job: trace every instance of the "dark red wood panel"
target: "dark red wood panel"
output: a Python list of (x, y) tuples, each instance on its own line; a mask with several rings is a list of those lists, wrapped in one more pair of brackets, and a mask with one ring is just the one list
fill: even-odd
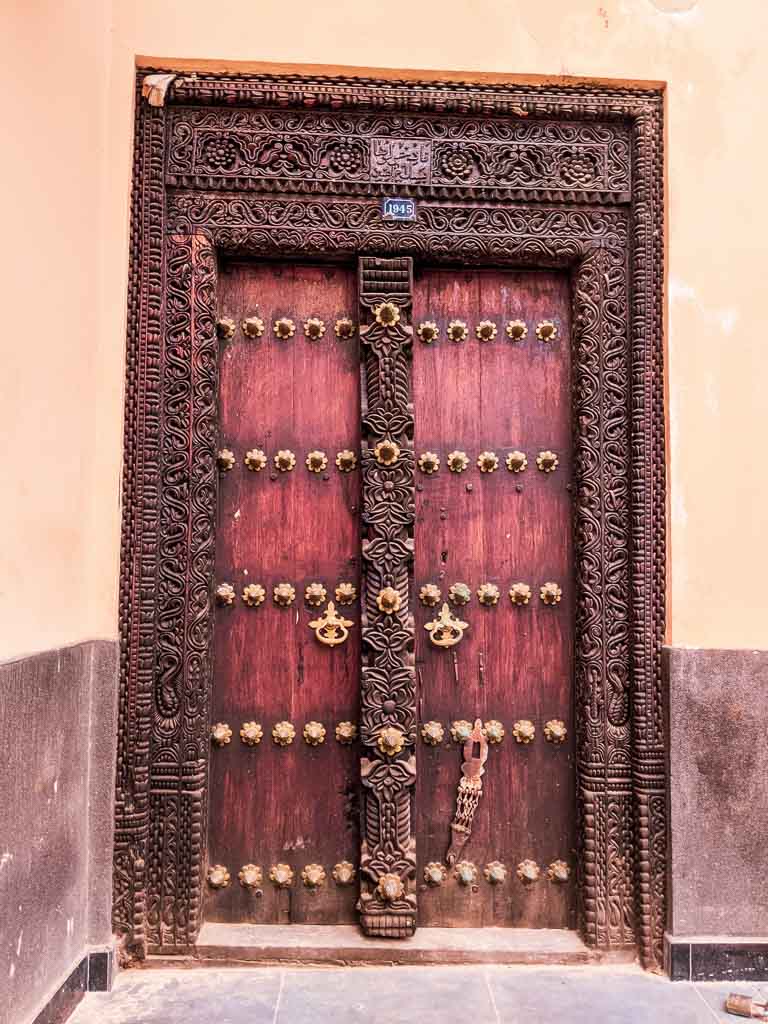
[[(359, 350), (357, 338), (339, 340), (333, 330), (336, 319), (356, 316), (354, 272), (345, 268), (273, 263), (229, 266), (220, 275), (219, 315), (233, 318), (237, 326), (233, 339), (221, 342), (220, 444), (236, 454), (235, 468), (221, 474), (216, 552), (216, 582), (232, 582), (238, 595), (233, 606), (216, 608), (212, 722), (227, 722), (234, 732), (230, 744), (212, 748), (208, 862), (227, 866), (232, 880), (226, 889), (208, 889), (206, 918), (219, 921), (335, 923), (353, 921), (357, 886), (339, 886), (332, 878), (334, 863), (358, 861), (357, 789), (359, 772), (357, 745), (343, 746), (335, 738), (335, 726), (342, 721), (358, 722), (360, 600), (343, 610), (354, 623), (347, 643), (334, 649), (319, 644), (308, 624), (319, 612), (304, 602), (305, 586), (320, 581), (332, 600), (337, 583), (352, 582), (359, 592), (359, 522), (360, 470), (342, 474), (335, 464), (336, 453), (347, 448), (359, 454), (360, 432)], [(238, 884), (238, 871), (246, 862), (260, 866), (265, 880), (256, 893)], [(280, 891), (268, 878), (271, 865), (290, 864), (295, 876), (291, 887)], [(288, 747), (277, 747), (270, 734), (274, 724), (283, 720), (293, 723), (297, 736)], [(252, 748), (242, 744), (238, 731), (247, 720), (262, 723), (264, 738)], [(239, 596), (247, 583), (260, 583), (268, 593), (258, 608), (248, 608)], [(273, 587), (284, 581), (293, 585), (297, 597), (290, 608), (277, 607), (272, 598)], [(302, 884), (302, 868), (313, 863), (323, 866), (327, 880), (316, 890)], [(325, 742), (313, 748), (301, 738), (305, 723), (321, 722), (326, 728)], [(281, 448), (295, 452), (297, 466), (289, 473), (277, 473), (271, 459)], [(263, 449), (270, 462), (261, 472), (250, 472), (242, 460), (251, 448)], [(308, 471), (304, 458), (315, 448), (327, 453), (328, 467), (321, 475)], [(259, 339), (246, 338), (240, 325), (249, 316), (261, 316), (267, 328)], [(287, 340), (276, 339), (273, 322), (283, 316), (295, 321), (296, 333)], [(309, 317), (320, 317), (326, 326), (323, 338), (308, 340), (302, 326)]]
[[(441, 468), (432, 476), (417, 472), (414, 599), (420, 720), (443, 723), (446, 739), (435, 748), (419, 740), (416, 812), (419, 867), (446, 859), (460, 773), (461, 747), (449, 737), (452, 720), (499, 719), (507, 731), (502, 743), (490, 746), (481, 801), (462, 857), (478, 867), (477, 885), (464, 887), (451, 876), (439, 887), (422, 887), (419, 900), (421, 925), (502, 925), (536, 927), (574, 927), (575, 877), (560, 885), (545, 878), (549, 863), (561, 859), (574, 868), (575, 804), (572, 687), (574, 579), (572, 560), (569, 283), (560, 273), (423, 271), (416, 276), (413, 325), (432, 320), (441, 328), (439, 338), (429, 346), (414, 336), (415, 453), (438, 452)], [(454, 611), (470, 625), (460, 645), (447, 651), (433, 647), (423, 626), (436, 614), (417, 600), (421, 585), (437, 583), (445, 600), (451, 583), (466, 582), (472, 589), (471, 603)], [(568, 739), (561, 747), (546, 741), (543, 726), (552, 718), (566, 722)], [(529, 583), (533, 592), (528, 606), (512, 607), (507, 591), (517, 581)], [(531, 720), (537, 732), (530, 746), (516, 743), (512, 730), (516, 720)], [(556, 608), (543, 605), (538, 589), (549, 580), (559, 583), (563, 596)], [(497, 607), (483, 607), (477, 599), (479, 585), (494, 582), (502, 592)], [(494, 887), (482, 876), (486, 864), (496, 859), (507, 867), (506, 882)], [(515, 873), (523, 860), (534, 860), (542, 872), (538, 881), (524, 886)], [(520, 474), (508, 471), (504, 458), (515, 448), (527, 453), (528, 467)], [(465, 451), (471, 461), (465, 473), (450, 473), (446, 456), (453, 450)], [(560, 463), (553, 473), (539, 472), (535, 457), (542, 450), (556, 451)], [(470, 337), (458, 343), (446, 339), (448, 325), (453, 318), (466, 322)], [(499, 456), (499, 469), (481, 474), (475, 461), (484, 449)], [(493, 341), (479, 341), (474, 330), (482, 320), (492, 320), (499, 330)], [(555, 341), (544, 343), (536, 337), (536, 325), (546, 319), (557, 325)], [(520, 319), (527, 325), (527, 336), (518, 343), (507, 338), (506, 323)]]

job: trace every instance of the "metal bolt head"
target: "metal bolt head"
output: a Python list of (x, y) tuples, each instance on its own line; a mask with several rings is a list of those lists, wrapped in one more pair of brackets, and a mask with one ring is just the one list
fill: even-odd
[(386, 302), (380, 304), (374, 308), (374, 314), (376, 322), (386, 327), (391, 327), (396, 325), (400, 320), (401, 315), (398, 306), (392, 302)]
[(545, 473), (551, 473), (556, 469), (559, 463), (558, 457), (556, 453), (549, 450), (545, 450), (538, 453), (536, 460), (537, 466), (539, 470)]
[(304, 323), (303, 327), (305, 336), (310, 340), (319, 340), (325, 335), (326, 328), (323, 320), (317, 317), (309, 317)]
[(263, 319), (257, 316), (253, 316), (245, 319), (241, 324), (243, 332), (248, 338), (253, 339), (259, 338), (264, 334), (265, 326)]
[(296, 330), (294, 321), (289, 318), (280, 318), (274, 322), (274, 333), (276, 337), (282, 340), (286, 340), (294, 336)]
[(477, 881), (478, 873), (477, 868), (472, 862), (466, 861), (461, 861), (455, 865), (454, 876), (459, 883), (464, 886), (468, 886), (472, 885)]
[(352, 319), (345, 317), (336, 320), (334, 327), (334, 331), (338, 339), (349, 339), (353, 337), (355, 332), (355, 325)]
[(439, 886), (447, 879), (447, 871), (444, 865), (438, 862), (430, 862), (424, 867), (423, 877), (428, 886)]
[(522, 582), (518, 582), (513, 584), (509, 591), (509, 596), (513, 605), (521, 606), (528, 604), (532, 595), (531, 587), (527, 584)]
[(442, 743), (445, 735), (444, 728), (440, 722), (434, 721), (429, 721), (424, 723), (421, 729), (421, 735), (423, 740), (427, 745), (436, 746)]
[(321, 865), (313, 863), (305, 866), (302, 872), (302, 881), (307, 888), (317, 888), (323, 885), (326, 879), (326, 873), (324, 869)]
[(351, 450), (345, 449), (337, 453), (335, 460), (335, 464), (340, 471), (346, 473), (351, 472), (356, 467), (357, 461), (357, 455)]
[(238, 876), (241, 886), (246, 889), (251, 890), (260, 887), (263, 881), (263, 873), (259, 866), (250, 863), (243, 866), (240, 870)]
[(520, 320), (512, 320), (507, 323), (506, 332), (511, 341), (520, 342), (524, 340), (528, 333), (527, 327), (524, 321)]
[(233, 733), (233, 731), (227, 723), (220, 722), (215, 724), (211, 727), (211, 736), (212, 740), (216, 745), (221, 747), (230, 743)]
[(535, 330), (536, 336), (541, 342), (553, 342), (557, 336), (557, 329), (554, 323), (549, 320), (545, 320), (538, 323)]
[(221, 472), (230, 472), (234, 466), (236, 461), (234, 453), (229, 448), (222, 448), (217, 454), (217, 466)]
[(499, 885), (505, 882), (507, 875), (507, 870), (504, 864), (498, 861), (493, 861), (488, 863), (484, 869), (484, 876), (489, 883), (495, 885)]
[(310, 472), (318, 474), (322, 473), (327, 468), (328, 460), (326, 453), (320, 450), (314, 450), (309, 452), (305, 460), (305, 464)]
[(327, 595), (326, 589), (321, 582), (311, 582), (305, 589), (305, 601), (311, 605), (317, 607), (325, 602)]
[(528, 463), (527, 458), (524, 452), (518, 450), (514, 450), (507, 455), (505, 462), (507, 467), (511, 472), (518, 473), (524, 471), (526, 468)]
[(279, 888), (286, 888), (291, 886), (295, 874), (289, 865), (282, 863), (278, 863), (270, 868), (269, 876), (271, 881)]
[(494, 473), (498, 467), (499, 462), (498, 457), (494, 452), (486, 451), (482, 451), (478, 457), (477, 461), (477, 465), (482, 473)]
[(449, 340), (456, 343), (465, 341), (469, 337), (469, 332), (466, 323), (457, 319), (452, 321), (448, 324), (447, 333)]
[(419, 592), (419, 599), (422, 604), (428, 607), (434, 607), (441, 601), (441, 591), (437, 585), (430, 583), (422, 586)]
[(478, 588), (477, 593), (478, 599), (481, 605), (488, 606), (494, 606), (499, 602), (500, 592), (498, 586), (492, 583), (484, 583)]
[(356, 600), (357, 594), (357, 588), (350, 582), (341, 582), (335, 589), (335, 596), (340, 605), (350, 605)]
[(484, 723), (483, 732), (488, 742), (492, 744), (498, 744), (503, 741), (505, 734), (505, 730), (503, 724), (497, 720), (489, 720)]
[(280, 721), (272, 728), (272, 736), (275, 743), (280, 746), (286, 746), (290, 745), (295, 737), (295, 729), (293, 725), (286, 721)]
[(516, 874), (521, 881), (526, 884), (530, 884), (536, 882), (539, 878), (541, 873), (538, 865), (534, 861), (526, 859), (519, 863), (516, 870)]
[(389, 756), (393, 756), (401, 752), (405, 743), (405, 737), (401, 730), (394, 727), (386, 727), (380, 731), (377, 739), (377, 743), (381, 751)]
[(279, 472), (288, 472), (292, 471), (296, 464), (296, 456), (291, 450), (279, 450), (274, 457), (274, 464)]
[(261, 585), (256, 583), (252, 583), (245, 586), (242, 592), (242, 599), (245, 604), (250, 607), (258, 607), (264, 602), (266, 595), (266, 589)]
[(343, 886), (347, 886), (353, 883), (356, 874), (356, 870), (354, 866), (351, 862), (343, 861), (334, 865), (332, 872), (333, 878), (338, 885)]
[(250, 721), (243, 724), (240, 730), (240, 736), (243, 743), (249, 746), (253, 746), (258, 745), (263, 737), (263, 729), (260, 723), (254, 721)]
[(400, 593), (395, 589), (391, 587), (386, 587), (379, 592), (376, 599), (377, 605), (380, 611), (390, 615), (395, 613), (400, 610), (402, 602)]
[(216, 589), (216, 599), (218, 604), (224, 606), (231, 606), (235, 600), (235, 591), (233, 586), (229, 583), (220, 583)]
[(417, 329), (417, 333), (421, 341), (426, 344), (430, 344), (438, 338), (439, 334), (439, 329), (437, 323), (433, 321), (427, 321), (419, 324)]
[(440, 459), (438, 454), (430, 451), (426, 451), (419, 456), (418, 465), (421, 471), (427, 475), (431, 475), (438, 471), (440, 464)]
[(207, 880), (210, 887), (214, 889), (221, 889), (227, 887), (230, 883), (230, 875), (226, 867), (219, 864), (210, 866), (207, 873)]
[(337, 724), (335, 728), (335, 736), (337, 741), (344, 745), (349, 745), (353, 743), (357, 736), (357, 728), (354, 723), (347, 721), (342, 721)]
[(540, 597), (544, 605), (553, 606), (561, 601), (562, 591), (559, 585), (554, 582), (545, 582), (540, 589)]
[(377, 461), (382, 465), (389, 466), (394, 464), (400, 456), (400, 448), (394, 441), (388, 440), (384, 440), (377, 443), (374, 449), (374, 454)]
[(568, 864), (562, 860), (555, 860), (548, 866), (546, 874), (550, 882), (561, 884), (566, 882), (570, 879), (571, 870)]
[(283, 607), (287, 607), (291, 605), (295, 599), (295, 588), (289, 583), (283, 582), (276, 585), (273, 589), (273, 599), (276, 604)]
[(453, 740), (458, 743), (465, 743), (471, 736), (473, 729), (472, 723), (466, 720), (456, 720), (451, 723), (450, 732)]
[(405, 888), (400, 876), (394, 873), (384, 873), (379, 878), (377, 884), (377, 891), (380, 897), (387, 902), (394, 902), (402, 898), (405, 892)]
[(246, 452), (244, 459), (244, 463), (249, 470), (253, 472), (259, 472), (264, 469), (267, 463), (267, 457), (264, 451), (258, 448), (254, 448)]
[(477, 324), (475, 330), (476, 336), (480, 341), (485, 342), (490, 341), (496, 338), (498, 332), (496, 324), (492, 321), (488, 320), (484, 320)]
[(516, 741), (521, 744), (526, 745), (530, 744), (535, 739), (535, 726), (530, 720), (519, 720), (514, 723), (512, 731)]
[(217, 335), (220, 340), (231, 340), (234, 336), (236, 329), (236, 324), (234, 320), (228, 317), (224, 317), (217, 320)]
[(567, 729), (564, 722), (560, 720), (548, 720), (544, 727), (544, 732), (546, 740), (551, 743), (558, 745), (564, 743), (567, 737)]
[(305, 724), (303, 731), (303, 736), (306, 743), (311, 746), (317, 746), (324, 743), (326, 736), (326, 729), (320, 722), (312, 721)]
[(469, 463), (469, 459), (465, 452), (458, 450), (454, 450), (447, 455), (447, 462), (449, 470), (454, 473), (461, 473), (465, 471)]
[(458, 582), (453, 584), (449, 587), (448, 594), (450, 601), (455, 605), (462, 606), (468, 604), (472, 596), (470, 587), (466, 583)]

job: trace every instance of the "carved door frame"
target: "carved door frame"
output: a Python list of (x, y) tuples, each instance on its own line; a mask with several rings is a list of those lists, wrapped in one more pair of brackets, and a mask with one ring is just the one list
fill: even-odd
[[(205, 846), (216, 493), (217, 397), (216, 279), (218, 255), (352, 258), (381, 255), (402, 268), (413, 258), (454, 265), (564, 268), (571, 274), (573, 305), (574, 534), (578, 584), (575, 659), (580, 926), (585, 942), (604, 949), (638, 947), (646, 966), (660, 966), (665, 917), (667, 818), (660, 654), (665, 622), (665, 489), (663, 351), (663, 99), (661, 91), (583, 86), (457, 84), (277, 74), (176, 74), (138, 72), (131, 223), (120, 599), (121, 664), (114, 873), (114, 921), (129, 953), (141, 957), (148, 949), (182, 950), (194, 944), (201, 922)], [(402, 824), (399, 847), (369, 875), (380, 878), (388, 867), (404, 881), (404, 892), (387, 895), (363, 884), (364, 911), (387, 915), (399, 898), (406, 913), (415, 884), (404, 849), (410, 824)], [(401, 295), (398, 280), (388, 294), (372, 258), (369, 288), (361, 271), (362, 324), (375, 324), (374, 305)], [(416, 223), (388, 223), (378, 211), (382, 194), (405, 194), (419, 201)], [(406, 731), (406, 750), (398, 756), (403, 814), (410, 806), (408, 745), (416, 738)], [(378, 761), (376, 736), (362, 723), (366, 785)], [(377, 465), (369, 458), (364, 473), (365, 498), (376, 501)], [(386, 434), (369, 418), (362, 435), (370, 446)], [(383, 349), (367, 344), (367, 374)], [(387, 522), (393, 551), (408, 546)], [(394, 347), (404, 357), (405, 334)], [(376, 629), (370, 611), (364, 629)]]

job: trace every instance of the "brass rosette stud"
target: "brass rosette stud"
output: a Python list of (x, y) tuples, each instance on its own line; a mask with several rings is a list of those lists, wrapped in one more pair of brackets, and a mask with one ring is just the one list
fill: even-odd
[(236, 329), (236, 323), (231, 317), (224, 317), (217, 320), (217, 335), (219, 339), (224, 341), (231, 340), (234, 336)]
[(220, 722), (215, 724), (211, 728), (211, 736), (212, 740), (217, 746), (222, 747), (230, 743), (233, 733), (233, 731), (227, 723)]
[(517, 743), (525, 745), (532, 743), (535, 738), (535, 725), (529, 720), (517, 720), (514, 724), (512, 732)]
[(280, 721), (272, 728), (272, 737), (276, 745), (283, 747), (290, 745), (293, 741), (295, 737), (295, 728), (290, 722), (284, 721)]
[(477, 324), (475, 330), (476, 336), (479, 341), (486, 342), (490, 341), (496, 338), (498, 333), (497, 325), (492, 320), (484, 320)]
[(477, 868), (474, 863), (463, 860), (456, 864), (453, 874), (455, 879), (463, 886), (470, 886), (476, 883), (478, 876)]
[(400, 593), (394, 587), (384, 587), (378, 594), (376, 598), (376, 603), (379, 610), (386, 614), (391, 615), (400, 610), (402, 602)]
[(326, 453), (319, 450), (314, 450), (309, 452), (305, 460), (305, 464), (310, 472), (318, 474), (322, 472), (327, 468), (328, 460)]
[(419, 600), (424, 606), (431, 607), (435, 607), (440, 601), (442, 596), (440, 588), (436, 584), (429, 583), (422, 586), (419, 591)]
[(292, 319), (284, 317), (275, 321), (273, 327), (274, 333), (279, 340), (288, 340), (294, 336), (296, 329), (295, 323)]
[(443, 725), (439, 722), (435, 721), (428, 721), (422, 725), (421, 734), (424, 743), (431, 746), (437, 746), (443, 742), (445, 733)]
[(493, 861), (488, 863), (484, 869), (484, 876), (489, 883), (493, 885), (502, 885), (506, 880), (507, 874), (507, 870), (504, 864), (498, 861)]
[(353, 604), (357, 597), (357, 588), (350, 582), (342, 582), (337, 585), (335, 589), (335, 596), (340, 605), (349, 605)]
[(392, 327), (399, 323), (401, 315), (398, 306), (392, 302), (385, 302), (378, 305), (374, 308), (374, 314), (376, 322), (386, 327)]
[(503, 741), (505, 734), (505, 729), (502, 723), (497, 720), (489, 720), (484, 723), (483, 732), (489, 744), (498, 744)]
[(351, 745), (357, 737), (357, 727), (354, 723), (347, 721), (342, 721), (337, 724), (335, 728), (335, 737), (338, 742), (343, 745)]
[(506, 332), (511, 341), (516, 342), (521, 342), (527, 337), (528, 329), (524, 321), (517, 319), (508, 322), (506, 326)]
[(377, 743), (380, 750), (385, 754), (389, 756), (394, 756), (403, 750), (405, 743), (405, 736), (400, 730), (394, 727), (386, 727), (380, 731), (377, 739)]
[(544, 728), (544, 734), (547, 741), (556, 745), (564, 743), (567, 737), (567, 728), (563, 721), (554, 719), (546, 722)]
[(377, 443), (374, 449), (374, 454), (377, 461), (382, 465), (389, 466), (395, 464), (400, 455), (400, 447), (394, 442), (387, 439)]
[(458, 450), (453, 450), (447, 457), (447, 461), (448, 467), (451, 472), (459, 474), (465, 471), (469, 463), (469, 459), (465, 452)]
[(564, 861), (559, 859), (552, 862), (548, 867), (546, 873), (547, 877), (550, 882), (561, 884), (568, 881), (571, 873), (569, 865)]
[(499, 462), (498, 457), (495, 453), (488, 451), (482, 451), (478, 457), (477, 461), (477, 465), (482, 473), (492, 473), (497, 470)]
[(248, 890), (253, 890), (260, 887), (263, 882), (263, 875), (260, 867), (253, 864), (245, 864), (239, 871), (238, 876), (241, 886)]
[(209, 867), (207, 874), (207, 880), (210, 887), (214, 889), (222, 889), (227, 887), (230, 883), (230, 873), (224, 865), (216, 864)]
[(377, 887), (377, 892), (381, 899), (391, 903), (401, 899), (405, 892), (405, 888), (400, 876), (394, 873), (384, 873), (378, 878)]
[(269, 878), (277, 888), (287, 888), (292, 885), (294, 877), (294, 873), (289, 865), (283, 863), (279, 863), (270, 867)]
[(532, 594), (532, 589), (527, 583), (521, 582), (515, 582), (509, 590), (509, 595), (512, 605), (521, 606), (529, 604)]
[(549, 320), (545, 320), (538, 323), (535, 330), (536, 336), (541, 342), (551, 342), (555, 340), (557, 336), (557, 328), (553, 322)]
[(463, 606), (469, 603), (472, 595), (470, 587), (466, 583), (458, 582), (453, 584), (449, 587), (448, 594), (449, 599), (454, 605)]
[(541, 872), (539, 866), (532, 860), (526, 859), (519, 863), (516, 870), (517, 877), (525, 884), (531, 884), (537, 881), (540, 877)]
[(498, 585), (491, 583), (484, 583), (477, 589), (477, 596), (480, 604), (488, 607), (497, 605), (500, 597), (500, 591)]
[(559, 463), (557, 454), (549, 450), (545, 450), (538, 453), (536, 460), (537, 466), (539, 470), (545, 473), (551, 473), (556, 469)]
[(419, 469), (426, 475), (431, 475), (435, 473), (439, 470), (440, 462), (439, 454), (427, 451), (420, 455), (418, 462)]
[(255, 339), (259, 338), (264, 334), (265, 326), (263, 319), (257, 316), (254, 316), (244, 319), (241, 326), (244, 334), (251, 339)]
[(322, 319), (315, 317), (309, 317), (304, 323), (303, 327), (305, 336), (310, 340), (314, 341), (319, 340), (325, 335), (326, 329), (325, 323)]
[(456, 720), (451, 723), (450, 731), (452, 739), (457, 743), (463, 744), (471, 737), (473, 729), (473, 724), (466, 720)]
[(505, 461), (507, 467), (510, 472), (518, 473), (523, 471), (527, 468), (528, 462), (526, 454), (518, 450), (514, 450), (508, 454)]
[(312, 721), (305, 724), (303, 731), (303, 737), (306, 743), (311, 746), (317, 746), (325, 743), (326, 733), (326, 729), (320, 722)]
[(337, 453), (335, 460), (335, 464), (341, 472), (348, 473), (355, 469), (357, 462), (357, 457), (354, 451), (345, 449)]
[(274, 457), (274, 466), (281, 472), (289, 472), (293, 470), (296, 464), (296, 456), (291, 450), (279, 450)]
[(217, 603), (221, 606), (231, 606), (235, 600), (235, 591), (233, 586), (227, 582), (217, 585), (215, 593)]
[(557, 583), (549, 581), (543, 584), (540, 589), (540, 597), (542, 602), (546, 605), (553, 606), (559, 603), (562, 597), (562, 589)]
[(258, 607), (264, 602), (266, 595), (266, 591), (264, 587), (259, 584), (253, 583), (245, 586), (241, 596), (244, 603), (250, 607)]
[(232, 470), (236, 461), (234, 453), (229, 448), (222, 448), (217, 454), (217, 467), (222, 472), (228, 472)]
[(423, 874), (424, 880), (428, 886), (436, 887), (444, 883), (447, 877), (447, 871), (445, 866), (439, 862), (430, 862), (425, 866)]
[(332, 872), (332, 876), (337, 885), (344, 886), (350, 885), (354, 882), (356, 874), (356, 870), (354, 866), (351, 862), (343, 861), (334, 865)]
[(264, 469), (267, 463), (267, 457), (264, 451), (258, 448), (254, 448), (245, 453), (244, 459), (244, 463), (249, 470), (253, 472), (259, 472)]
[(351, 339), (355, 333), (355, 325), (352, 319), (347, 317), (346, 317), (335, 320), (334, 331), (337, 338), (344, 340)]
[(447, 335), (450, 341), (457, 343), (465, 341), (469, 337), (469, 332), (466, 323), (457, 319), (449, 322), (447, 330)]
[(313, 582), (306, 586), (304, 596), (306, 603), (316, 607), (324, 603), (327, 596), (327, 591), (323, 584), (319, 582)]
[(421, 341), (426, 344), (430, 344), (439, 338), (439, 328), (436, 322), (432, 321), (426, 321), (419, 324), (417, 330), (417, 334)]
[(243, 724), (240, 730), (240, 736), (243, 743), (248, 746), (254, 746), (259, 744), (263, 737), (263, 729), (260, 723), (254, 721), (250, 721)]
[(283, 607), (288, 607), (295, 601), (295, 588), (289, 583), (285, 582), (281, 582), (273, 588), (273, 600), (276, 605)]

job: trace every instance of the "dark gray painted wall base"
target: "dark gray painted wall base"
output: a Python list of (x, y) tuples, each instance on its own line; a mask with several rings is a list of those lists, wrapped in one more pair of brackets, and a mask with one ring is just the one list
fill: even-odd
[(86, 992), (111, 991), (113, 979), (115, 958), (113, 950), (91, 951), (87, 956), (83, 957), (64, 982), (57, 989), (44, 1007), (34, 1019), (33, 1024), (64, 1024)]
[(768, 940), (725, 938), (721, 936), (674, 937), (665, 936), (665, 969), (672, 981), (691, 981), (702, 982), (732, 980), (759, 982), (768, 981)]

